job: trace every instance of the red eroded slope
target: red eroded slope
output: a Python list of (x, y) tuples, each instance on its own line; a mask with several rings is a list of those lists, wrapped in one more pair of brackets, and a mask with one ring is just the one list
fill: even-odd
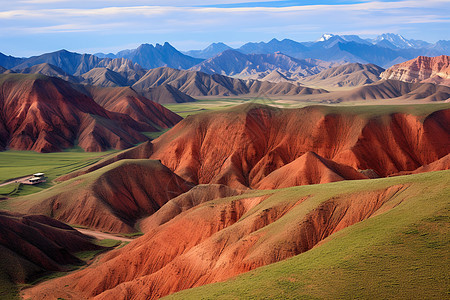
[[(373, 169), (379, 176), (386, 176), (403, 171), (413, 170), (437, 160), (450, 153), (450, 109), (417, 115), (402, 113), (353, 113), (351, 108), (334, 108), (322, 106), (312, 106), (300, 109), (285, 110), (254, 104), (235, 107), (226, 111), (207, 113), (187, 117), (170, 131), (153, 142), (153, 154), (149, 153), (152, 159), (158, 159), (177, 174), (186, 180), (197, 184), (210, 183), (224, 184), (234, 188), (257, 187), (264, 178), (264, 186), (278, 186), (280, 176), (268, 176), (273, 172), (295, 161), (308, 152), (314, 152), (317, 156), (313, 165), (328, 163), (328, 169), (343, 179), (357, 179), (356, 170)], [(294, 175), (294, 171), (289, 173), (291, 184), (302, 183), (320, 183), (338, 180), (337, 176), (331, 176), (329, 172), (318, 172), (316, 177), (309, 174), (309, 180), (302, 179), (302, 171)], [(299, 162), (293, 169), (304, 168), (303, 174), (309, 173), (309, 164), (303, 165)], [(275, 182), (269, 182), (271, 177)]]
[(132, 299), (155, 299), (181, 290), (214, 282), (222, 281), (241, 273), (288, 258), (308, 250), (331, 234), (351, 225), (391, 208), (402, 201), (401, 192), (407, 187), (393, 186), (382, 190), (343, 195), (326, 200), (312, 207), (313, 199), (306, 197), (284, 197), (271, 199), (266, 197), (245, 198), (214, 201), (202, 204), (180, 214), (171, 220), (157, 227), (124, 248), (109, 253), (97, 264), (68, 276), (47, 282), (25, 291), (25, 296), (40, 299), (53, 296), (104, 299), (128, 299), (132, 295)]
[(110, 148), (121, 149), (127, 148), (147, 138), (138, 131), (145, 131), (148, 126), (138, 123), (126, 115), (107, 111), (90, 98), (72, 88), (70, 84), (60, 79), (41, 75), (8, 74), (0, 76), (0, 106), (1, 110), (0, 119), (0, 149), (10, 148), (20, 150), (32, 150), (40, 152), (46, 152), (59, 151), (65, 148), (72, 147), (77, 144), (87, 151), (102, 151)]
[(164, 128), (170, 128), (183, 119), (179, 116), (161, 105), (137, 94), (131, 87), (110, 87), (106, 88), (102, 87), (86, 87), (86, 88), (90, 96), (100, 105), (107, 110), (128, 115), (136, 121), (147, 124), (151, 127), (149, 131), (158, 131)]
[(351, 167), (333, 162), (333, 161), (325, 159), (312, 152), (307, 152), (295, 160), (272, 172), (259, 182), (256, 187), (260, 189), (275, 189), (294, 186), (332, 182), (344, 180), (366, 179), (369, 178)]
[(144, 232), (147, 232), (165, 223), (174, 218), (174, 217), (187, 210), (202, 203), (221, 198), (239, 195), (245, 192), (244, 190), (238, 190), (230, 188), (224, 185), (214, 184), (206, 184), (204, 185), (199, 185), (169, 201), (156, 212), (150, 216), (142, 220), (139, 224), (140, 229)]
[[(44, 271), (62, 271), (67, 269), (66, 265), (83, 263), (78, 259), (72, 253), (81, 251), (102, 249), (102, 247), (92, 244), (90, 238), (80, 233), (71, 227), (48, 217), (40, 215), (24, 215), (10, 212), (0, 211), (0, 254), (2, 257), (2, 268), (1, 273), (6, 273), (11, 281), (18, 283), (25, 283), (31, 276)], [(4, 257), (9, 257), (9, 261), (4, 261)]]
[(56, 219), (71, 224), (77, 224), (104, 231), (113, 232), (129, 233), (137, 231), (134, 227), (136, 220), (150, 215), (155, 212), (169, 200), (189, 190), (192, 186), (176, 175), (158, 161), (148, 160), (134, 160), (119, 161), (89, 174), (84, 175), (45, 191), (37, 195), (30, 195), (14, 202), (12, 209), (23, 212), (45, 214), (51, 216)]
[(424, 165), (412, 171), (408, 171), (400, 172), (396, 174), (393, 174), (393, 176), (400, 175), (418, 174), (421, 173), (437, 171), (442, 170), (449, 170), (450, 168), (450, 154), (448, 154), (438, 160), (426, 165)]
[(391, 67), (381, 74), (381, 78), (386, 79), (393, 79), (408, 82), (428, 82), (438, 84), (450, 85), (450, 56), (444, 55), (440, 55), (442, 56), (432, 57), (420, 56), (416, 58)]

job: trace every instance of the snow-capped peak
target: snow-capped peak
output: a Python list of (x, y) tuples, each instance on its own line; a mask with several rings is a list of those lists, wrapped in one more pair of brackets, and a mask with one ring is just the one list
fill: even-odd
[(324, 34), (316, 41), (321, 42), (328, 40), (334, 36), (336, 35), (333, 34)]
[(390, 42), (394, 45), (400, 48), (404, 48), (413, 47), (409, 40), (405, 39), (402, 35), (390, 33), (386, 33), (377, 37), (376, 40), (377, 42), (382, 40), (386, 40)]

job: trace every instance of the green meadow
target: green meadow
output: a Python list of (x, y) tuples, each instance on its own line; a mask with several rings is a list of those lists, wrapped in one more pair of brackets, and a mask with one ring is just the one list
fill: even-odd
[(300, 108), (312, 105), (319, 105), (330, 108), (330, 111), (335, 112), (359, 113), (368, 114), (380, 114), (393, 112), (397, 112), (419, 114), (426, 112), (450, 108), (450, 103), (437, 103), (415, 104), (410, 102), (407, 104), (391, 104), (386, 101), (369, 101), (356, 104), (353, 102), (346, 102), (335, 104), (322, 104), (314, 101), (296, 100), (293, 98), (285, 97), (271, 98), (263, 96), (261, 97), (240, 97), (212, 98), (202, 97), (193, 102), (165, 104), (164, 106), (169, 109), (178, 114), (184, 118), (189, 115), (193, 115), (204, 112), (217, 111), (231, 108), (238, 105), (252, 103), (269, 105), (280, 108)]
[(39, 153), (32, 151), (17, 151), (11, 150), (0, 152), (0, 183), (8, 181), (12, 179), (27, 176), (37, 172), (44, 172), (48, 182), (38, 184), (34, 186), (12, 183), (4, 186), (0, 186), (0, 196), (12, 195), (17, 196), (34, 193), (53, 186), (52, 180), (60, 176), (80, 169), (94, 163), (107, 156), (117, 152), (113, 150), (105, 152), (85, 152), (79, 149), (73, 149), (62, 152), (48, 153)]

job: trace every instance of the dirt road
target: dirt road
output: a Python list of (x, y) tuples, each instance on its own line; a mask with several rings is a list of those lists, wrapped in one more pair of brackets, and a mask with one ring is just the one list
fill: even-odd
[(133, 240), (134, 239), (122, 237), (111, 234), (86, 229), (76, 228), (76, 230), (86, 235), (88, 235), (96, 238), (100, 240), (106, 239), (110, 239), (128, 242)]
[(28, 179), (31, 177), (34, 177), (31, 175), (27, 175), (27, 176), (19, 178), (14, 179), (0, 184), (0, 187), (3, 186), (13, 183), (17, 182), (20, 183), (26, 183), (24, 184), (28, 183)]

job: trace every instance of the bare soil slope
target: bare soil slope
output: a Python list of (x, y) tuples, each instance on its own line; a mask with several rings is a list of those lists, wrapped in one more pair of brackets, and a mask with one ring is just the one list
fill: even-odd
[(376, 82), (380, 79), (380, 75), (384, 70), (384, 69), (372, 64), (368, 64), (350, 63), (321, 71), (319, 74), (313, 75), (300, 79), (300, 82), (306, 85), (311, 85), (325, 87), (351, 87), (365, 85)]
[(0, 149), (34, 150), (40, 152), (53, 152), (78, 145), (86, 151), (100, 151), (112, 148), (119, 149), (126, 148), (148, 139), (138, 131), (145, 131), (148, 126), (137, 122), (126, 115), (107, 111), (90, 98), (74, 89), (69, 83), (57, 78), (37, 75), (9, 74), (0, 76), (0, 105), (1, 111), (0, 120)]
[(420, 56), (416, 58), (391, 67), (381, 74), (381, 77), (385, 79), (392, 79), (415, 83), (418, 82), (426, 82), (445, 85), (450, 85), (450, 57), (446, 55), (443, 55), (435, 57)]
[(24, 283), (40, 273), (47, 271), (63, 271), (67, 269), (67, 265), (82, 264), (82, 261), (73, 255), (74, 252), (103, 249), (104, 248), (91, 243), (91, 238), (82, 234), (71, 227), (65, 224), (48, 217), (41, 215), (22, 215), (22, 214), (0, 211), (0, 262), (1, 266), (0, 275), (2, 278), (6, 275), (12, 284)]
[[(108, 87), (106, 88), (90, 86), (86, 86), (85, 89), (90, 97), (96, 101), (101, 106), (110, 111), (125, 114), (129, 116), (138, 122), (147, 124), (149, 126), (148, 131), (157, 131), (172, 127), (182, 119), (181, 117), (157, 103), (140, 95), (131, 88), (129, 87)], [(154, 96), (155, 99), (159, 99), (163, 104), (164, 95), (159, 95), (161, 98)]]
[(136, 232), (134, 226), (137, 220), (152, 214), (171, 199), (189, 190), (192, 186), (188, 183), (173, 173), (159, 162), (151, 160), (121, 160), (91, 173), (68, 181), (39, 193), (12, 200), (9, 207), (15, 211), (44, 214), (66, 223), (82, 225), (87, 227), (114, 233), (127, 233)]
[[(276, 188), (287, 185), (323, 183), (340, 179), (355, 179), (363, 177), (356, 170), (372, 169), (380, 176), (384, 177), (403, 171), (413, 170), (442, 158), (450, 152), (450, 110), (420, 112), (419, 107), (415, 114), (401, 111), (373, 113), (370, 108), (365, 108), (365, 112), (358, 113), (351, 108), (336, 108), (321, 106), (312, 106), (300, 109), (285, 110), (259, 105), (244, 105), (224, 111), (189, 116), (170, 131), (153, 142), (152, 154), (147, 155), (153, 159), (158, 159), (177, 174), (186, 180), (197, 184), (210, 183), (224, 184), (236, 188), (249, 187), (253, 188), (264, 187)], [(289, 164), (294, 164), (291, 172)]]

